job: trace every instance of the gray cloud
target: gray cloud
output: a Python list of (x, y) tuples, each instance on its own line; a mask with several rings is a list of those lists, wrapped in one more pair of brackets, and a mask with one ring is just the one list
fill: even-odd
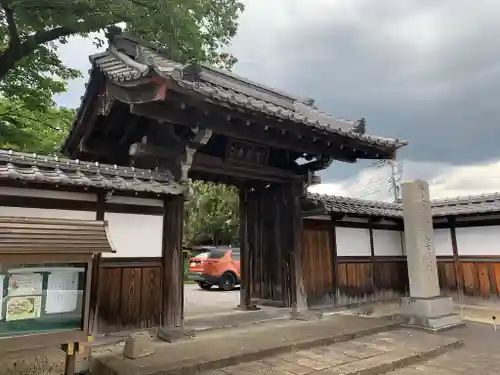
[[(355, 118), (366, 117), (370, 134), (403, 138), (411, 144), (401, 151), (400, 158), (413, 161), (405, 170), (405, 177), (431, 178), (453, 165), (475, 164), (498, 157), (497, 143), (500, 133), (500, 110), (498, 104), (500, 93), (500, 47), (496, 36), (500, 34), (500, 2), (493, 0), (348, 0), (293, 0), (245, 0), (247, 8), (241, 19), (239, 31), (230, 50), (240, 59), (234, 71), (252, 79), (297, 95), (315, 98), (320, 107), (339, 117)], [(61, 48), (60, 56), (71, 66), (82, 69), (84, 76), (89, 67), (88, 55), (96, 51), (91, 42), (77, 38)], [(355, 165), (336, 163), (321, 175), (325, 181), (348, 177), (356, 173), (369, 163), (361, 162)], [(71, 83), (69, 92), (56, 98), (62, 105), (77, 106), (86, 78)]]
[[(273, 1), (273, 8), (265, 8), (263, 0), (248, 2), (247, 13), (243, 16), (240, 32), (233, 44), (233, 51), (240, 61), (236, 68), (239, 73), (300, 95), (314, 97), (319, 105), (339, 117), (366, 118), (369, 133), (408, 139), (411, 144), (401, 152), (401, 157), (413, 160), (460, 164), (484, 161), (498, 156), (497, 141), (500, 131), (500, 110), (497, 103), (500, 92), (500, 47), (497, 40), (500, 28), (497, 15), (500, 8), (500, 3), (493, 0), (476, 0), (410, 1), (386, 0), (316, 1), (313, 8), (308, 0), (287, 0)], [(339, 177), (356, 171), (358, 167), (339, 166), (340, 174), (334, 171), (325, 174), (325, 178)]]

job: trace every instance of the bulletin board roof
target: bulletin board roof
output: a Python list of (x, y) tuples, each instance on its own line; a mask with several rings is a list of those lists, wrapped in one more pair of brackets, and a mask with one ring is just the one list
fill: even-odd
[(107, 227), (107, 222), (103, 221), (75, 220), (39, 218), (12, 217), (0, 216), (0, 254), (17, 253), (22, 254), (57, 253), (61, 254), (104, 253), (114, 253), (115, 251), (109, 239)]

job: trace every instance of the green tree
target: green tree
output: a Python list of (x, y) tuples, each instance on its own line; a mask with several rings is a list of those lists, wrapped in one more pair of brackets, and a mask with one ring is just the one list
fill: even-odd
[[(96, 44), (101, 46), (104, 42), (96, 33), (104, 31), (109, 38), (124, 30), (156, 45), (166, 48), (172, 57), (181, 61), (197, 60), (230, 67), (236, 60), (222, 50), (229, 43), (237, 28), (237, 19), (244, 6), (237, 0), (0, 0), (0, 101), (0, 144), (27, 150), (52, 151), (54, 142), (46, 141), (46, 132), (51, 132), (49, 139), (58, 138), (65, 130), (53, 132), (45, 124), (51, 124), (54, 118), (66, 118), (70, 110), (55, 108), (53, 101), (53, 95), (66, 91), (68, 80), (81, 76), (80, 72), (64, 65), (57, 55), (58, 46), (67, 42), (70, 36), (94, 37)], [(27, 118), (42, 120), (39, 125)], [(56, 121), (56, 128), (63, 125)], [(36, 139), (44, 142), (37, 145)]]
[[(69, 36), (78, 35), (86, 37), (98, 32), (112, 29), (119, 25), (123, 26), (127, 31), (159, 46), (167, 48), (173, 58), (183, 61), (194, 60), (202, 62), (207, 61), (214, 63), (234, 63), (234, 59), (222, 50), (236, 33), (238, 17), (244, 6), (237, 0), (0, 0), (1, 11), (0, 34), (1, 38), (0, 71), (0, 80), (5, 81), (9, 74), (16, 75), (16, 68), (24, 63), (24, 66), (36, 67), (39, 72), (58, 75), (64, 78), (76, 73), (66, 68), (56, 55), (57, 43), (66, 43)], [(102, 40), (97, 37), (96, 42), (102, 44)]]
[(68, 131), (75, 115), (75, 110), (53, 106), (43, 107), (40, 109), (30, 109), (26, 108), (25, 103), (19, 100), (16, 101), (4, 99), (0, 99), (0, 148), (10, 149), (48, 154), (57, 154), (62, 142)]
[(234, 244), (238, 239), (238, 230), (239, 218), (238, 208), (239, 202), (236, 188), (225, 185), (218, 185), (210, 183), (204, 183), (200, 181), (190, 181), (190, 199), (186, 204), (186, 216), (184, 236), (184, 245), (191, 246), (203, 244), (225, 245)]

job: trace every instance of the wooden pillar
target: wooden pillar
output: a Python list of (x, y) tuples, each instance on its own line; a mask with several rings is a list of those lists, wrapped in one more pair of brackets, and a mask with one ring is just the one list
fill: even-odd
[(371, 276), (370, 274), (371, 282), (371, 291), (373, 295), (374, 296), (376, 292), (376, 288), (374, 276), (375, 266), (375, 251), (374, 247), (373, 226), (373, 219), (369, 217), (368, 222), (369, 235), (370, 247), (370, 252), (371, 272)]
[(296, 183), (290, 188), (291, 218), (291, 226), (290, 234), (293, 240), (292, 257), (292, 262), (293, 274), (292, 272), (293, 279), (292, 280), (294, 295), (292, 306), (292, 314), (300, 314), (308, 311), (307, 295), (303, 276), (302, 253), (302, 241), (303, 221), (301, 211), (300, 199), (304, 191), (302, 183)]
[(162, 253), (161, 267), (162, 283), (161, 327), (183, 327), (183, 321), (184, 299), (182, 241), (183, 229), (184, 207), (184, 195), (169, 197), (164, 201), (163, 228)]
[(456, 284), (458, 293), (459, 303), (462, 303), (463, 299), (463, 292), (462, 275), (459, 258), (458, 251), (458, 247), (456, 235), (456, 222), (454, 217), (448, 217), (448, 221), (450, 226), (450, 234), (452, 247), (453, 257), (454, 268), (455, 272)]
[[(100, 254), (94, 254), (92, 261), (92, 266), (91, 273), (92, 271), (91, 282), (90, 299), (89, 303), (90, 307), (89, 318), (89, 333), (93, 335), (98, 332), (98, 324), (99, 302), (99, 282), (100, 276), (102, 255)], [(105, 193), (99, 193), (97, 197), (96, 212), (96, 221), (103, 221), (105, 218)]]
[(338, 260), (337, 249), (336, 228), (335, 224), (336, 220), (333, 214), (330, 214), (331, 234), (331, 245), (332, 267), (332, 276), (333, 280), (332, 290), (334, 297), (334, 303), (337, 304), (339, 300), (338, 276)]
[(255, 310), (257, 306), (253, 306), (251, 302), (251, 279), (252, 267), (254, 264), (252, 257), (253, 257), (253, 252), (250, 248), (248, 238), (248, 198), (249, 190), (245, 185), (239, 188), (239, 223), (240, 245), (240, 261), (241, 269), (240, 276), (241, 280), (240, 291), (240, 297), (239, 308), (242, 309), (249, 310), (247, 309)]

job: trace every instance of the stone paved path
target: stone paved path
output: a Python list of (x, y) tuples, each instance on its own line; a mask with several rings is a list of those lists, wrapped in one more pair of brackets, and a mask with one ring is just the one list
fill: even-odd
[(332, 345), (305, 350), (296, 351), (281, 355), (275, 356), (255, 362), (244, 363), (214, 371), (202, 373), (204, 375), (247, 375), (256, 374), (279, 375), (305, 375), (309, 374), (320, 375), (348, 374), (374, 366), (385, 365), (432, 349), (436, 349), (456, 341), (446, 337), (405, 329), (381, 333), (360, 338), (352, 341), (337, 343)]
[(500, 329), (495, 332), (492, 325), (469, 322), (467, 327), (446, 332), (444, 335), (463, 339), (465, 343), (464, 347), (418, 365), (411, 366), (407, 368), (401, 369), (388, 373), (388, 375), (421, 375), (425, 374), (448, 375), (463, 375), (467, 374), (494, 375), (500, 374)]

